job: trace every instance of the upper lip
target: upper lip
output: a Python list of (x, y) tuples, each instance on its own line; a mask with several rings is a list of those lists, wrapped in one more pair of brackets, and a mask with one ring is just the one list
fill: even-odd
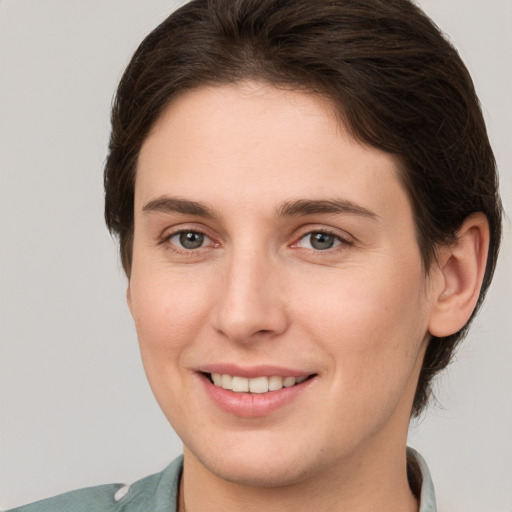
[(248, 378), (279, 376), (284, 377), (299, 377), (312, 375), (314, 372), (307, 371), (280, 366), (272, 365), (241, 366), (236, 364), (228, 363), (212, 363), (200, 367), (198, 370), (203, 373), (210, 373), (225, 374), (233, 376), (238, 376)]

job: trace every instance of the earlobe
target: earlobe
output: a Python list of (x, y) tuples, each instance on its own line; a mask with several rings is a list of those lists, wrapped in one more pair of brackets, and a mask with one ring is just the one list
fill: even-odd
[(476, 305), (479, 295), (486, 266), (489, 241), (489, 228), (487, 219), (483, 213), (477, 212), (467, 217), (458, 231), (456, 240), (453, 244), (440, 248), (438, 262), (439, 284), (434, 292), (434, 300), (432, 312), (429, 324), (429, 331), (431, 335), (438, 337), (448, 336), (460, 330), (466, 323), (470, 317)]

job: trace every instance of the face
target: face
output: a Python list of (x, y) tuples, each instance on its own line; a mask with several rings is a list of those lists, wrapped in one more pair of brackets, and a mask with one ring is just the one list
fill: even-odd
[(410, 203), (397, 175), (397, 166), (392, 156), (353, 141), (319, 97), (252, 83), (192, 90), (170, 104), (146, 140), (140, 154), (136, 182), (133, 263), (127, 299), (136, 324), (145, 371), (160, 406), (184, 443), (186, 456), (224, 479), (260, 485), (282, 485), (350, 466), (352, 462), (398, 447), (403, 451), (412, 401), (427, 337), (431, 300), (416, 240)]

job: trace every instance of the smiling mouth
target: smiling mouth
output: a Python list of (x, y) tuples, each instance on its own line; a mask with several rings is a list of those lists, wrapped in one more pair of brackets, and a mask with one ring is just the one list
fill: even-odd
[(262, 394), (279, 390), (297, 385), (313, 377), (314, 375), (296, 377), (264, 376), (252, 378), (248, 378), (239, 376), (233, 376), (228, 374), (210, 373), (205, 373), (205, 376), (217, 387), (237, 393), (251, 393)]

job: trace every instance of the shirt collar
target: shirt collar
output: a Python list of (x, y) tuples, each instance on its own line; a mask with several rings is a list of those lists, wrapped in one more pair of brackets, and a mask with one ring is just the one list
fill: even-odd
[(432, 479), (426, 462), (422, 456), (417, 451), (409, 447), (407, 449), (408, 454), (414, 457), (418, 464), (421, 472), (422, 478), (420, 497), (420, 505), (419, 512), (437, 512), (436, 498)]

